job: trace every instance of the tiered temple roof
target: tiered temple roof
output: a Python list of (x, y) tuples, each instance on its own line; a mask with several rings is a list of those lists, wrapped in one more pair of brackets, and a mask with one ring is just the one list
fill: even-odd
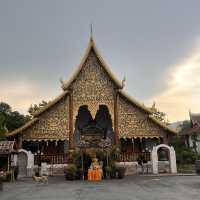
[[(70, 88), (73, 83), (76, 79), (80, 73), (91, 51), (93, 51), (96, 56), (100, 62), (103, 68), (117, 89), (121, 97), (127, 101), (142, 112), (145, 116), (145, 120), (146, 119), (156, 126), (165, 131), (172, 134), (176, 134), (177, 132), (173, 129), (169, 127), (165, 124), (159, 121), (152, 116), (152, 110), (147, 107), (128, 95), (123, 91), (123, 83), (116, 78), (110, 70), (108, 66), (102, 57), (94, 42), (93, 38), (91, 36), (89, 43), (89, 44), (83, 57), (80, 64), (75, 72), (72, 76), (68, 81), (62, 81), (62, 86), (63, 91), (60, 95), (37, 112), (33, 114), (33, 119), (23, 126), (17, 129), (12, 132), (8, 133), (9, 138), (10, 137), (23, 132), (39, 123), (41, 115), (46, 112), (48, 111), (54, 106), (60, 102), (63, 98), (68, 96), (69, 93), (71, 88)], [(133, 137), (135, 136), (129, 134), (134, 134), (134, 132), (128, 133), (129, 135), (125, 135), (129, 137)], [(62, 109), (63, 110), (65, 105), (64, 104)], [(136, 135), (135, 135), (136, 138), (138, 136)], [(196, 118), (193, 119), (197, 119), (197, 116)], [(36, 129), (35, 127), (33, 128)]]

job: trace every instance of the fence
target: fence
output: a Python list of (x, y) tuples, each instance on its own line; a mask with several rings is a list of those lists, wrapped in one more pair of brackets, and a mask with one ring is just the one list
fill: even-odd
[(129, 153), (125, 152), (122, 152), (120, 155), (120, 161), (123, 162), (130, 162), (137, 161), (139, 157), (141, 157), (146, 161), (150, 161), (151, 159), (151, 153), (149, 152), (133, 152)]
[(36, 165), (42, 163), (40, 162), (45, 162), (49, 164), (62, 164), (67, 163), (68, 157), (66, 154), (53, 154), (51, 155), (35, 155), (34, 158), (34, 164)]

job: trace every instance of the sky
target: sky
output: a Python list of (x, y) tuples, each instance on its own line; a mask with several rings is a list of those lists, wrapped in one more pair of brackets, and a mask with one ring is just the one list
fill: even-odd
[(170, 122), (184, 120), (189, 118), (189, 109), (193, 112), (200, 112), (200, 22), (200, 1), (192, 0), (154, 0), (150, 1), (146, 0), (83, 0), (33, 0), (0, 0), (0, 100), (8, 103), (16, 110), (26, 114), (30, 104), (36, 104), (44, 100), (49, 101), (61, 93), (61, 89), (59, 79), (67, 80), (78, 65), (88, 44), (90, 33), (90, 24), (93, 23), (93, 35), (97, 46), (106, 61), (115, 75), (121, 80), (126, 76), (126, 83), (125, 90), (133, 97), (149, 107), (155, 102), (158, 109), (166, 113)]

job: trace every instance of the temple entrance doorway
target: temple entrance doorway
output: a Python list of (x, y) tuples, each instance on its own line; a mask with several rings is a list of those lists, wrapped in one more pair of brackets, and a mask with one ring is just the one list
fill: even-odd
[(113, 144), (115, 141), (113, 140), (115, 140), (111, 115), (110, 115), (108, 107), (105, 105), (99, 105), (99, 109), (97, 111), (94, 120), (89, 110), (87, 105), (84, 105), (79, 107), (78, 114), (76, 118), (75, 124), (74, 139), (76, 144), (81, 138), (87, 139), (86, 138), (90, 141), (91, 143), (93, 139), (103, 139), (110, 138)]

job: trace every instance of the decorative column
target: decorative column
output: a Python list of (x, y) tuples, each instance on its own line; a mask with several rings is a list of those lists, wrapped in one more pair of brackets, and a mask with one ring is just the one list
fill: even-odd
[(119, 94), (117, 90), (116, 93), (114, 101), (114, 125), (115, 139), (116, 144), (119, 144), (119, 137), (118, 122), (118, 102)]
[(74, 146), (73, 141), (73, 95), (72, 91), (70, 91), (69, 96), (69, 128), (70, 132), (69, 133), (69, 147), (71, 150)]

